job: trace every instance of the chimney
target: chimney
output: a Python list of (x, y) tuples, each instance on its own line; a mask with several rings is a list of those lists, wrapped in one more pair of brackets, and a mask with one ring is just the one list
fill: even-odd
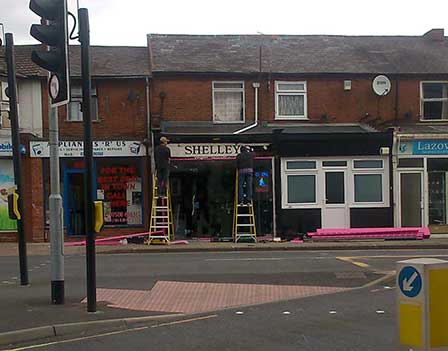
[(445, 38), (444, 33), (444, 29), (442, 28), (435, 28), (437, 29), (432, 29), (427, 32), (422, 36), (425, 38), (434, 41), (443, 41)]

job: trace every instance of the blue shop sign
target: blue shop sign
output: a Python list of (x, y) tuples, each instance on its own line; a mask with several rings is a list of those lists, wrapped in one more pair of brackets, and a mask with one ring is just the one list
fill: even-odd
[(419, 141), (413, 141), (412, 146), (412, 153), (415, 155), (448, 155), (448, 140), (431, 140), (429, 141), (423, 140)]

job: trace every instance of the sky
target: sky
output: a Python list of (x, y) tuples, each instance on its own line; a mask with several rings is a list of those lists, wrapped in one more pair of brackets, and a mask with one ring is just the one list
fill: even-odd
[[(446, 28), (445, 33), (448, 37), (448, 0), (442, 0), (313, 0), (208, 0), (68, 0), (69, 10), (76, 15), (78, 1), (80, 6), (89, 9), (91, 36), (91, 45), (113, 45), (146, 46), (146, 33), (168, 34), (287, 34), (310, 35), (321, 34), (334, 35), (421, 35), (433, 28)], [(5, 32), (13, 32), (15, 44), (24, 44), (35, 43), (29, 32), (31, 24), (39, 22), (39, 17), (29, 10), (29, 0), (0, 0), (0, 23), (3, 23)], [(73, 24), (70, 19), (69, 28)]]

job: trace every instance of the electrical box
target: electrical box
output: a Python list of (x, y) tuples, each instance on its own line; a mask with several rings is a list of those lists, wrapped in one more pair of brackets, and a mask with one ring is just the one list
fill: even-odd
[(344, 90), (346, 91), (350, 91), (352, 87), (352, 83), (351, 80), (345, 80), (344, 83)]

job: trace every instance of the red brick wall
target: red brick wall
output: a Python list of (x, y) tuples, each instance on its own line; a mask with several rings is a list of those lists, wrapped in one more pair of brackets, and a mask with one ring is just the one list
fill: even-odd
[[(146, 99), (145, 79), (103, 79), (101, 80), (94, 80), (95, 82), (98, 99), (98, 108), (99, 122), (93, 122), (93, 138), (97, 140), (120, 138), (143, 140), (146, 136), (147, 103)], [(66, 116), (66, 107), (61, 107), (58, 112), (59, 120), (60, 140), (67, 139), (82, 139), (83, 135), (83, 122), (68, 122)], [(48, 110), (46, 86), (43, 82), (42, 86), (43, 96), (43, 116), (44, 136), (48, 139)], [(135, 99), (132, 101), (131, 95)]]
[[(398, 120), (404, 119), (405, 113), (410, 112), (413, 120), (418, 122), (420, 111), (419, 94), (420, 79), (401, 79), (398, 84), (398, 95), (396, 81), (392, 78), (392, 91), (384, 97), (379, 97), (372, 91), (372, 81), (374, 76), (364, 78), (302, 77), (291, 79), (280, 78), (280, 80), (307, 81), (307, 101), (308, 117), (311, 122), (356, 123), (367, 113), (374, 117), (380, 116), (384, 120), (394, 120), (396, 115), (396, 100), (398, 96)], [(154, 123), (157, 124), (159, 114), (164, 120), (175, 121), (212, 121), (212, 81), (216, 80), (229, 81), (239, 81), (244, 80), (238, 77), (212, 78), (208, 77), (190, 78), (161, 78), (157, 77), (152, 81), (151, 92), (151, 112), (154, 117)], [(275, 78), (268, 81), (262, 79), (259, 91), (259, 121), (275, 121)], [(256, 80), (245, 80), (246, 122), (254, 119), (254, 89), (251, 84)], [(344, 91), (344, 80), (351, 80), (353, 88), (349, 91)], [(163, 103), (163, 110), (160, 96), (162, 92), (165, 96)], [(322, 118), (329, 115), (330, 119)], [(283, 123), (291, 123), (290, 120)]]

